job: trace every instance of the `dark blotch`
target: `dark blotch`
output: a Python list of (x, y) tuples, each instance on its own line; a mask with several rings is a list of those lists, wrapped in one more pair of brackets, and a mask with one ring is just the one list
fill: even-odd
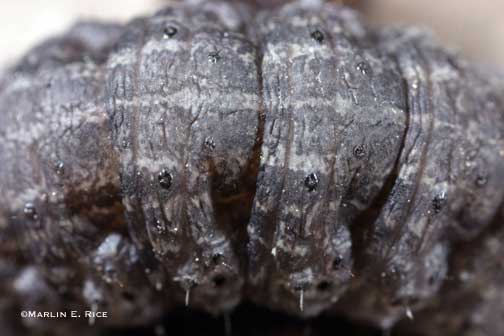
[(322, 43), (324, 40), (324, 35), (320, 30), (316, 30), (311, 33), (312, 40), (313, 39), (319, 43)]
[(437, 214), (437, 213), (441, 212), (441, 211), (446, 203), (446, 194), (442, 193), (442, 194), (437, 195), (433, 198), (432, 203), (432, 207), (433, 211)]
[(222, 287), (227, 281), (226, 282), (226, 277), (222, 275), (216, 275), (212, 280), (213, 283), (215, 287)]
[(167, 26), (169, 27), (164, 28), (163, 32), (164, 34), (163, 38), (167, 39), (171, 38), (176, 35), (178, 31), (177, 28), (176, 28), (172, 26)]
[(333, 260), (332, 265), (333, 270), (339, 270), (343, 262), (343, 258), (340, 256), (338, 256)]
[(218, 253), (214, 253), (216, 254), (213, 254), (212, 258), (212, 262), (215, 264), (219, 264), (222, 257), (222, 254)]
[(121, 295), (123, 298), (125, 300), (129, 302), (133, 302), (135, 300), (135, 296), (134, 294), (130, 292), (125, 291), (121, 293)]
[(331, 288), (331, 283), (328, 281), (321, 281), (317, 286), (317, 290), (322, 292), (327, 291)]
[(208, 57), (209, 62), (214, 64), (221, 60), (221, 56), (219, 52), (217, 51), (209, 54)]
[(370, 75), (371, 73), (371, 69), (368, 63), (364, 62), (359, 62), (356, 67), (358, 71), (359, 71), (364, 75)]
[(204, 146), (209, 150), (213, 151), (215, 149), (216, 145), (214, 139), (211, 137), (206, 137), (204, 141)]
[(164, 225), (163, 224), (160, 220), (156, 220), (155, 223), (155, 227), (158, 234), (164, 234), (166, 230)]
[(57, 163), (56, 161), (54, 168), (57, 175), (63, 175), (65, 167), (63, 162), (62, 161), (58, 161)]
[(300, 292), (298, 291), (304, 290), (307, 286), (307, 284), (296, 284), (293, 288), (294, 290)]
[(165, 189), (169, 189), (170, 188), (172, 184), (173, 178), (171, 174), (167, 169), (163, 169), (158, 175), (158, 181), (160, 186)]
[(477, 187), (483, 187), (487, 184), (488, 180), (488, 178), (486, 174), (479, 174), (477, 177), (475, 182)]
[(359, 159), (364, 157), (366, 153), (366, 151), (364, 145), (358, 145), (354, 147), (353, 152), (354, 156)]
[(317, 175), (314, 173), (312, 173), (307, 176), (306, 177), (304, 183), (306, 187), (310, 192), (315, 190), (317, 188), (319, 181)]

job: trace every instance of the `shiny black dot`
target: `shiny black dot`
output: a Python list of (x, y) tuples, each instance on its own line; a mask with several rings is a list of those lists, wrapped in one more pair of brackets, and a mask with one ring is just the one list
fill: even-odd
[(316, 30), (311, 33), (311, 38), (318, 42), (318, 43), (322, 43), (324, 40), (324, 35), (320, 30)]
[(57, 175), (63, 175), (64, 173), (65, 167), (64, 162), (60, 161), (59, 161), (55, 164), (54, 168)]
[(208, 55), (208, 60), (209, 62), (214, 64), (221, 60), (221, 56), (219, 52), (217, 51), (218, 52), (213, 52)]
[(158, 175), (158, 181), (160, 186), (165, 189), (169, 189), (170, 188), (172, 184), (173, 178), (171, 174), (167, 169), (163, 169)]
[(446, 203), (446, 196), (444, 193), (435, 196), (432, 201), (432, 207), (433, 211), (437, 214), (437, 213), (441, 212)]
[(164, 34), (164, 38), (166, 39), (171, 38), (176, 35), (178, 31), (177, 28), (176, 28), (172, 26), (167, 26), (169, 27), (164, 28), (163, 32)]
[(206, 139), (205, 137), (204, 145), (208, 150), (213, 151), (215, 149), (216, 145), (214, 139), (211, 137), (207, 137)]
[(358, 71), (359, 71), (364, 75), (368, 75), (372, 72), (371, 71), (369, 64), (365, 62), (359, 62), (356, 67)]
[(312, 174), (307, 175), (304, 181), (304, 183), (309, 192), (313, 191), (317, 188), (319, 181), (319, 180), (316, 174), (314, 173), (310, 173)]
[(163, 224), (160, 220), (156, 220), (155, 223), (155, 228), (158, 234), (164, 234), (166, 230), (165, 226)]
[(32, 220), (36, 220), (38, 216), (36, 209), (33, 203), (26, 203), (24, 207), (23, 212), (26, 218)]
[(358, 145), (354, 147), (353, 152), (354, 156), (359, 159), (364, 157), (366, 153), (366, 151), (364, 145)]

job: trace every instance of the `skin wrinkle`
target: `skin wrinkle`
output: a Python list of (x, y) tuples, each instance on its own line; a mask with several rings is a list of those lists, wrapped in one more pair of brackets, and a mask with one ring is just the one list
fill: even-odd
[[(426, 159), (425, 155), (427, 150), (429, 141), (426, 142), (428, 143), (424, 145), (421, 156), (420, 171), (417, 176), (417, 180), (415, 184), (414, 183), (415, 187), (413, 191), (409, 205), (406, 209), (406, 215), (411, 212), (411, 207), (415, 200), (417, 191), (424, 167), (424, 163)], [(398, 225), (397, 232), (394, 236), (394, 239), (390, 244), (387, 250), (385, 258), (386, 260), (390, 258), (390, 254), (393, 247), (401, 235), (402, 225)], [(416, 138), (411, 148), (411, 152), (414, 149), (418, 139), (420, 136), (420, 132)], [(428, 139), (431, 138), (429, 134)], [(413, 103), (412, 105), (413, 109), (414, 107)], [(418, 95), (421, 97), (423, 95)], [(430, 135), (430, 130), (429, 133)]]

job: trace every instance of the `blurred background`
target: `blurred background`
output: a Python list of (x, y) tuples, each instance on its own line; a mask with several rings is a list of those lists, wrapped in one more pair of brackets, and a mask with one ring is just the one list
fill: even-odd
[[(470, 59), (486, 65), (496, 65), (504, 70), (504, 0), (408, 0), (336, 0), (336, 2), (348, 2), (357, 7), (374, 24), (413, 24), (428, 27), (433, 30), (443, 43), (460, 51)], [(78, 19), (94, 18), (102, 20), (125, 21), (135, 16), (150, 14), (171, 0), (53, 0), (49, 1), (31, 0), (0, 0), (0, 68), (12, 62), (34, 44), (49, 36), (62, 32)]]

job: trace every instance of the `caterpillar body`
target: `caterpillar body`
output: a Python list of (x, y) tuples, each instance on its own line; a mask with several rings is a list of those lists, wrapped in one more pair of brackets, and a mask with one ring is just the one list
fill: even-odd
[[(450, 255), (457, 255), (460, 241), (479, 241), (482, 233), (499, 226), (504, 196), (504, 101), (502, 77), (474, 67), (436, 44), (431, 37), (415, 28), (370, 29), (352, 9), (325, 3), (297, 1), (264, 11), (241, 3), (218, 1), (187, 1), (124, 25), (85, 23), (35, 48), (3, 76), (0, 86), (0, 231), (3, 278), (15, 288), (15, 301), (30, 307), (37, 302), (53, 306), (69, 304), (111, 308), (110, 324), (144, 323), (183, 303), (216, 314), (227, 312), (244, 300), (306, 318), (329, 310), (389, 328), (406, 315), (421, 314), (438, 294), (452, 270)], [(458, 318), (469, 318), (465, 309)]]

